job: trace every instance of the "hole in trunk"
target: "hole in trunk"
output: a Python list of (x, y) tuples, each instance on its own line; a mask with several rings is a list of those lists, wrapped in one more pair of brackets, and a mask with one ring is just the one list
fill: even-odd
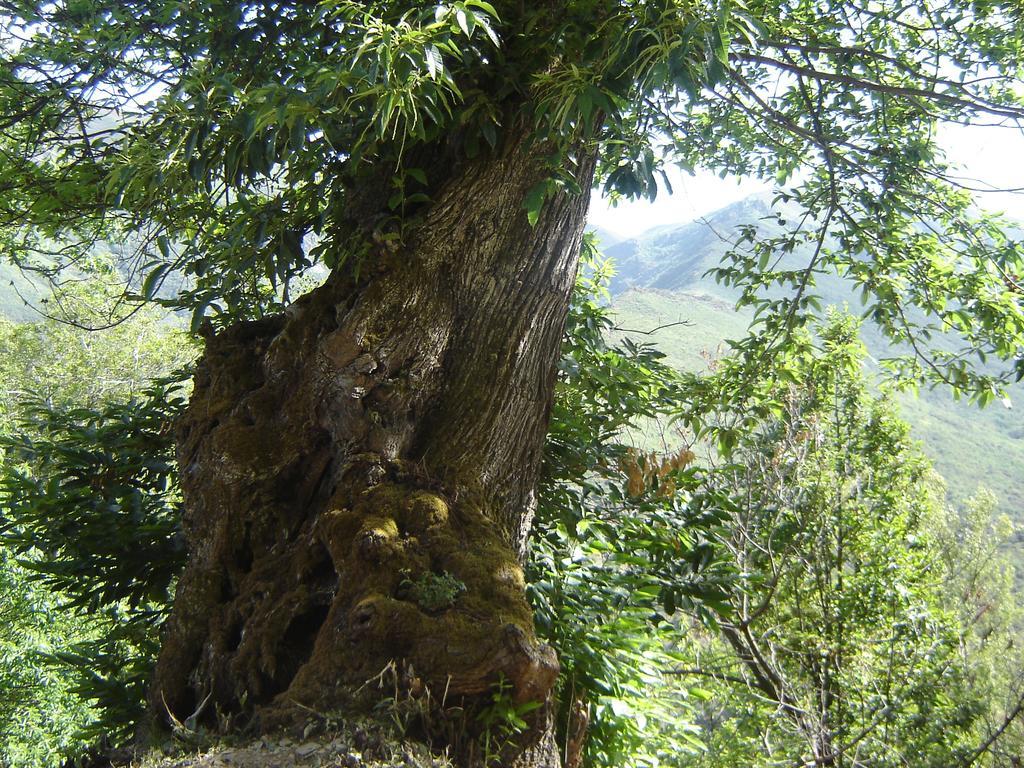
[(254, 559), (251, 540), (251, 524), (246, 522), (242, 539), (234, 553), (234, 564), (240, 574), (246, 574), (251, 571)]
[(325, 547), (318, 545), (319, 549), (316, 555), (316, 563), (311, 569), (307, 582), (316, 585), (317, 589), (330, 593), (332, 597), (336, 591), (338, 582), (338, 573)]
[(244, 623), (239, 619), (236, 618), (232, 623), (227, 638), (226, 651), (233, 654), (239, 647), (242, 640)]
[(270, 686), (274, 695), (287, 689), (297, 672), (309, 659), (312, 654), (317, 636), (329, 613), (329, 605), (315, 605), (294, 617), (288, 627), (278, 647), (279, 654), (276, 673)]

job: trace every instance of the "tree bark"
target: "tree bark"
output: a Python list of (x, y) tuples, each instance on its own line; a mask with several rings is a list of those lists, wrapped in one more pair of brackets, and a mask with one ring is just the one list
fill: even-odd
[[(521, 205), (529, 189), (546, 177), (543, 146), (520, 138), (500, 151), (454, 169), (395, 249), (382, 242), (369, 268), (336, 270), (324, 286), (295, 302), (284, 315), (231, 327), (209, 338), (196, 374), (194, 394), (176, 432), (190, 559), (181, 579), (150, 693), (151, 708), (165, 721), (195, 713), (232, 730), (249, 721), (264, 729), (295, 723), (314, 711), (357, 709), (385, 695), (375, 683), (387, 669), (406, 696), (471, 711), (504, 681), (514, 702), (547, 702), (559, 668), (554, 653), (535, 637), (521, 566), (533, 511), (533, 496), (552, 397), (560, 341), (576, 269), (589, 195), (555, 194), (531, 228)], [(534, 712), (531, 733), (504, 743), (500, 765), (558, 765), (545, 705)], [(584, 158), (578, 170), (580, 186), (589, 189), (594, 158)]]

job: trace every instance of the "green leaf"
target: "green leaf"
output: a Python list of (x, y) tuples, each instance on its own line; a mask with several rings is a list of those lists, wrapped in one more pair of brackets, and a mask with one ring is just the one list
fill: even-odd
[(536, 226), (545, 199), (548, 193), (550, 186), (550, 182), (547, 179), (534, 185), (528, 192), (524, 201), (523, 206), (527, 213), (528, 220), (531, 226)]
[(456, 4), (455, 14), (458, 26), (467, 37), (469, 37), (471, 33), (470, 19), (471, 17), (464, 8), (460, 4)]
[(306, 138), (306, 124), (305, 117), (300, 114), (295, 116), (292, 122), (289, 137), (289, 146), (293, 152), (298, 152), (303, 148)]
[(162, 234), (158, 236), (157, 241), (158, 248), (161, 254), (164, 258), (169, 260), (171, 256), (169, 239), (166, 235)]
[(429, 45), (425, 50), (425, 59), (430, 77), (437, 79), (440, 74), (442, 74), (444, 69), (443, 60), (440, 52), (435, 45)]
[(466, 7), (473, 8), (479, 8), (496, 20), (498, 20), (498, 13), (492, 4), (483, 0), (466, 0), (464, 4)]
[(142, 284), (142, 294), (145, 300), (152, 300), (156, 294), (163, 278), (171, 268), (171, 264), (161, 264), (147, 274)]

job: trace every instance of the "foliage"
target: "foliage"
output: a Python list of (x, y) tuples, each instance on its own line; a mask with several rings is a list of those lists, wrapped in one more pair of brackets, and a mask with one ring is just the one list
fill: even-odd
[[(1018, 124), (1024, 114), (1021, 80), (1023, 27), (1017, 5), (972, 0), (896, 2), (735, 0), (702, 4), (679, 0), (566, 0), (542, 5), (474, 0), (445, 3), (327, 0), (312, 7), (256, 2), (190, 4), (146, 0), (117, 4), (8, 2), (0, 10), (0, 126), (0, 244), (10, 259), (49, 274), (89, 255), (101, 239), (124, 243), (140, 298), (189, 308), (195, 329), (208, 312), (226, 322), (280, 307), (277, 290), (317, 262), (367, 275), (366, 267), (393, 252), (456, 171), (522, 139), (545, 142), (550, 177), (525, 194), (524, 209), (533, 221), (554, 189), (580, 190), (585, 157), (597, 158), (597, 181), (610, 195), (654, 197), (665, 164), (773, 179), (798, 215), (776, 214), (780, 230), (765, 238), (745, 227), (717, 277), (742, 289), (742, 300), (763, 315), (759, 332), (739, 343), (751, 368), (772, 355), (815, 310), (815, 281), (826, 272), (840, 272), (863, 291), (870, 316), (889, 337), (911, 346), (912, 358), (887, 363), (899, 378), (946, 383), (984, 402), (996, 397), (1012, 375), (1024, 375), (1021, 247), (1002, 222), (972, 209), (971, 189), (946, 162), (937, 137), (943, 124)], [(929, 348), (928, 338), (937, 329), (963, 337), (960, 348)], [(806, 243), (813, 254), (803, 265), (779, 264), (776, 258)], [(1016, 371), (993, 371), (979, 364), (990, 356), (1010, 361)], [(187, 276), (177, 295), (160, 292), (169, 277)]]
[(170, 420), (183, 403), (180, 385), (157, 384), (143, 392), (140, 400), (60, 411), (39, 402), (28, 404), (16, 436), (0, 438), (8, 458), (0, 484), (0, 498), (10, 513), (0, 528), (0, 539), (31, 577), (51, 591), (66, 609), (92, 616), (99, 633), (77, 639), (46, 655), (52, 663), (70, 668), (79, 679), (71, 691), (94, 704), (101, 715), (81, 732), (85, 744), (101, 739), (124, 740), (141, 716), (147, 678), (158, 647), (158, 628), (169, 607), (173, 584), (184, 561), (184, 544), (179, 532), (180, 510), (174, 493), (175, 467), (169, 433)]
[[(736, 312), (734, 305), (736, 295), (700, 275), (719, 260), (728, 245), (714, 236), (739, 222), (755, 222), (765, 209), (750, 199), (706, 217), (712, 229), (696, 223), (669, 230), (660, 228), (610, 250), (617, 272), (612, 284), (619, 283), (620, 291), (631, 284), (635, 287), (612, 295), (616, 323), (628, 330), (655, 331), (652, 335), (628, 334), (654, 343), (666, 355), (665, 362), (680, 370), (700, 372), (727, 348), (727, 339), (743, 339), (753, 311)], [(924, 442), (923, 449), (946, 482), (950, 500), (961, 505), (978, 490), (979, 479), (998, 493), (1001, 509), (1020, 522), (1024, 506), (1024, 417), (1018, 405), (1024, 401), (1024, 385), (1017, 383), (1006, 390), (1014, 407), (1009, 409), (998, 403), (985, 409), (958, 402), (941, 389), (894, 393), (894, 398), (914, 437)], [(833, 306), (858, 312), (858, 302), (851, 297), (851, 285), (836, 278), (829, 280), (818, 280), (818, 292), (825, 307)], [(871, 361), (893, 355), (891, 346), (868, 324), (861, 328), (861, 337), (868, 350), (868, 369), (878, 370)], [(1014, 546), (1019, 562), (1024, 550), (1018, 544)], [(807, 254), (793, 253), (794, 260), (804, 259)]]
[[(2, 439), (9, 467), (0, 484), (0, 492), (12, 515), (0, 529), (5, 544), (21, 556), (39, 551), (41, 558), (23, 562), (49, 588), (68, 597), (67, 607), (93, 612), (103, 605), (123, 604), (134, 611), (151, 601), (164, 599), (180, 565), (182, 544), (175, 536), (180, 515), (172, 493), (175, 471), (168, 431), (172, 415), (182, 406), (181, 385), (156, 384), (142, 393), (141, 399), (89, 408), (59, 410), (38, 401), (27, 402), (15, 435)], [(146, 581), (137, 579), (141, 571), (150, 574)]]
[(696, 474), (684, 452), (674, 468), (642, 475), (639, 462), (646, 461), (629, 442), (627, 429), (672, 412), (680, 391), (678, 374), (660, 362), (661, 355), (651, 347), (630, 342), (612, 346), (605, 340), (612, 324), (603, 301), (610, 270), (591, 254), (577, 289), (564, 344), (558, 388), (546, 451), (530, 566), (530, 594), (536, 608), (538, 628), (557, 649), (562, 665), (558, 719), (565, 754), (585, 752), (585, 765), (656, 765), (666, 763), (676, 751), (699, 749), (686, 692), (667, 688), (663, 672), (676, 662), (667, 644), (675, 630), (667, 620), (677, 605), (697, 605), (722, 599), (731, 576), (714, 557), (709, 538), (720, 522), (713, 514), (693, 509), (668, 488), (694, 485)]
[(1019, 597), (1019, 575), (1006, 553), (1018, 530), (1006, 515), (997, 513), (996, 495), (982, 489), (961, 508), (949, 510), (934, 531), (943, 565), (944, 581), (943, 597), (950, 610), (957, 615), (962, 631), (962, 652), (970, 661), (971, 689), (987, 701), (988, 710), (982, 714), (987, 732), (994, 733), (1006, 723), (1006, 729), (986, 750), (995, 766), (1013, 765), (1013, 760), (1024, 754), (1024, 718), (1019, 714), (1024, 705), (1024, 683), (1020, 671), (1024, 666), (1024, 649), (1020, 648), (1017, 639), (1024, 624), (1024, 612)]
[[(965, 607), (978, 602), (949, 594), (950, 582), (982, 564), (977, 552), (954, 551), (936, 535), (947, 523), (942, 491), (890, 404), (869, 394), (861, 369), (864, 353), (852, 319), (835, 316), (820, 331), (821, 352), (807, 336), (804, 353), (790, 365), (795, 378), (780, 397), (783, 410), (743, 437), (725, 455), (726, 464), (708, 476), (713, 487), (730, 490), (728, 535), (721, 541), (743, 579), (717, 620), (717, 639), (704, 643), (698, 668), (683, 671), (713, 680), (722, 695), (709, 706), (706, 724), (710, 746), (702, 765), (775, 765), (779, 760), (794, 764), (955, 766), (973, 763), (987, 738), (986, 715), (999, 724), (1018, 702), (998, 712), (998, 699), (1013, 688), (1014, 664), (1003, 658), (1001, 686), (982, 685), (979, 675), (986, 663), (972, 646), (978, 642)], [(1004, 616), (1010, 602), (1005, 595), (996, 611)]]
[[(104, 332), (89, 333), (64, 322), (50, 321), (32, 324), (0, 323), (9, 353), (0, 364), (0, 508), (0, 544), (5, 618), (0, 638), (0, 756), (16, 765), (44, 765), (105, 739), (124, 739), (138, 716), (144, 682), (155, 648), (156, 632), (182, 558), (182, 545), (176, 535), (178, 510), (174, 495), (174, 469), (168, 421), (182, 402), (181, 384), (150, 384), (146, 380), (188, 360), (189, 345), (157, 312), (145, 311)], [(99, 308), (111, 293), (97, 280), (72, 287), (79, 321), (90, 307)]]
[(52, 594), (32, 582), (7, 551), (0, 549), (0, 684), (0, 759), (5, 765), (33, 767), (59, 764), (64, 756), (82, 748), (74, 732), (93, 716), (88, 704), (72, 690), (74, 682), (38, 655), (61, 647), (66, 638), (88, 636), (89, 629), (82, 620), (61, 609)]
[[(0, 317), (0, 345), (6, 352), (0, 361), (0, 429), (11, 431), (20, 400), (35, 399), (60, 407), (75, 406), (95, 407), (103, 402), (136, 394), (152, 380), (190, 363), (195, 355), (195, 346), (166, 311), (154, 307), (136, 308), (124, 307), (122, 294), (125, 284), (108, 259), (91, 261), (91, 271), (60, 287), (57, 293), (41, 301), (38, 309), (49, 314), (35, 322), (15, 323)], [(102, 327), (101, 332), (89, 333), (86, 328)]]
[(513, 741), (514, 737), (528, 729), (528, 724), (524, 717), (533, 711), (544, 705), (540, 702), (532, 701), (517, 703), (513, 700), (511, 685), (502, 678), (491, 692), (489, 701), (476, 715), (476, 720), (484, 731), (482, 747), (482, 767), (501, 766), (501, 756), (505, 746)]

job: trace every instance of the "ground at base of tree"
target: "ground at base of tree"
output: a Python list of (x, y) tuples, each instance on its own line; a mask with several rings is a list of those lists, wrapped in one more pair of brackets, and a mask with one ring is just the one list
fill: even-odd
[(445, 758), (435, 756), (422, 744), (404, 739), (395, 732), (357, 727), (308, 739), (292, 739), (285, 737), (265, 737), (249, 742), (217, 745), (169, 756), (153, 753), (141, 760), (128, 763), (124, 768), (451, 768), (451, 763)]

